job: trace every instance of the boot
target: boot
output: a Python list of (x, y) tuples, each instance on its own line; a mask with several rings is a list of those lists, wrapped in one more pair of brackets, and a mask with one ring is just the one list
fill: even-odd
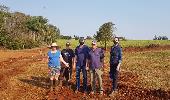
[(59, 81), (57, 80), (55, 80), (55, 90), (59, 90)]
[(53, 80), (50, 80), (50, 91), (53, 91), (53, 84), (54, 86)]
[(69, 88), (69, 81), (67, 79), (65, 82), (66, 87)]
[(62, 87), (62, 80), (58, 80), (58, 83), (59, 87)]

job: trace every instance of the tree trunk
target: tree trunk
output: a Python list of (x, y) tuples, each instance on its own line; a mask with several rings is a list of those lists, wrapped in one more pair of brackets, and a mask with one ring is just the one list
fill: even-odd
[(105, 51), (107, 48), (107, 41), (105, 39)]

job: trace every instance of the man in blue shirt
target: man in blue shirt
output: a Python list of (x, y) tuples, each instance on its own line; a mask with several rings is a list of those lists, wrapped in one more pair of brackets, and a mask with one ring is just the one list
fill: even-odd
[(100, 94), (103, 94), (102, 78), (103, 70), (102, 72), (103, 65), (104, 53), (102, 49), (97, 47), (97, 43), (94, 39), (92, 42), (92, 47), (89, 53), (89, 61), (88, 59), (90, 69), (91, 81), (92, 93), (91, 91), (92, 96), (96, 91), (96, 77), (97, 77), (99, 85)]
[(119, 44), (119, 38), (116, 37), (114, 40), (114, 44), (111, 49), (110, 54), (110, 77), (112, 80), (112, 94), (111, 92), (110, 96), (114, 96), (117, 92), (116, 89), (117, 91), (117, 85), (118, 75), (120, 67), (122, 60), (122, 49), (120, 45)]
[(82, 70), (83, 76), (83, 82), (84, 94), (88, 93), (87, 92), (87, 70), (86, 72), (87, 65), (86, 61), (87, 61), (89, 51), (90, 51), (89, 47), (84, 44), (85, 41), (84, 38), (80, 38), (79, 41), (80, 45), (76, 47), (75, 52), (75, 56), (76, 70), (76, 92), (75, 90), (76, 94), (80, 89), (80, 73)]

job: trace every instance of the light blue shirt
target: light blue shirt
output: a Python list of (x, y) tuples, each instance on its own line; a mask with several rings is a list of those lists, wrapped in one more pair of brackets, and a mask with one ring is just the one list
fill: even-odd
[(61, 53), (58, 49), (56, 53), (52, 53), (51, 51), (52, 50), (48, 51), (48, 55), (49, 59), (48, 66), (51, 67), (60, 67), (60, 57)]

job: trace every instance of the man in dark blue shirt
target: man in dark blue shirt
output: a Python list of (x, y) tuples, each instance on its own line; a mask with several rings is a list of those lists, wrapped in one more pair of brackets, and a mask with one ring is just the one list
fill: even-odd
[(88, 93), (87, 92), (87, 70), (86, 72), (87, 65), (86, 60), (87, 62), (88, 55), (90, 50), (89, 47), (84, 44), (85, 41), (84, 38), (80, 38), (79, 42), (80, 44), (80, 45), (76, 47), (75, 52), (75, 56), (76, 70), (76, 92), (75, 90), (76, 94), (80, 89), (80, 73), (82, 70), (83, 76), (83, 82), (84, 94)]
[(110, 96), (113, 96), (117, 93), (116, 88), (117, 90), (117, 85), (118, 75), (120, 67), (122, 60), (122, 49), (120, 45), (119, 44), (119, 39), (116, 37), (114, 40), (114, 44), (111, 49), (110, 54), (110, 77), (112, 80), (112, 94), (111, 92)]

